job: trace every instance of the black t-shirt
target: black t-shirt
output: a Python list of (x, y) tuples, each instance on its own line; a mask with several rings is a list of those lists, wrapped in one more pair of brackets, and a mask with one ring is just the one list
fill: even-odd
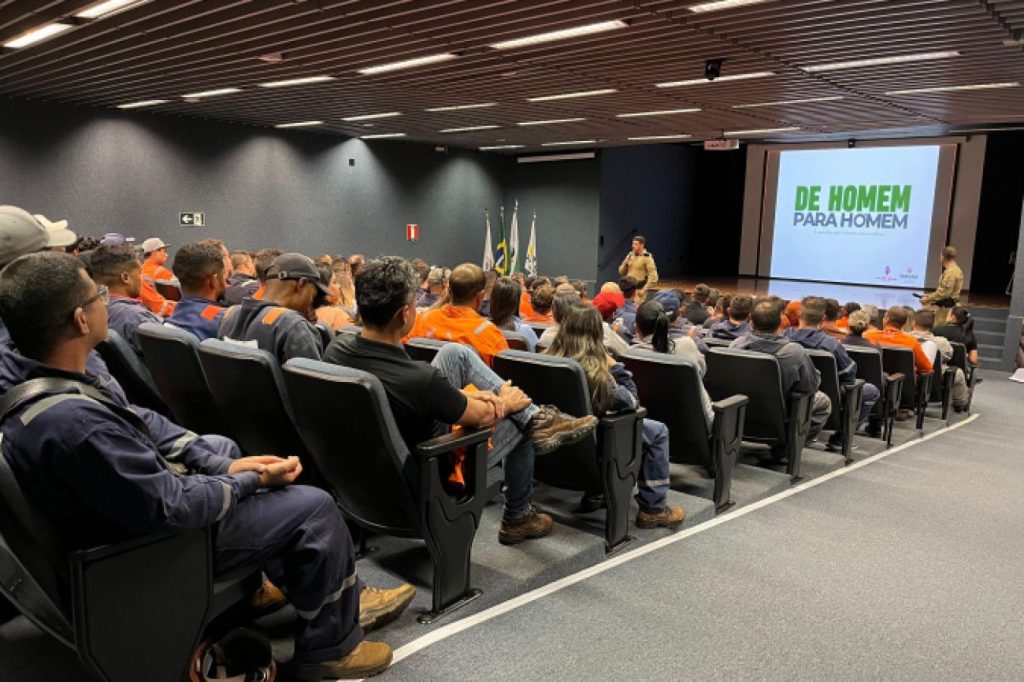
[(456, 423), (466, 410), (467, 398), (439, 370), (427, 363), (410, 359), (403, 348), (368, 340), (358, 336), (340, 333), (328, 347), (324, 355), (324, 361), (371, 373), (379, 379), (387, 395), (392, 413), (402, 436), (410, 450), (418, 443), (445, 433), (448, 425)]
[(694, 301), (690, 301), (683, 310), (681, 316), (687, 318), (693, 325), (701, 325), (710, 317), (704, 304)]
[(933, 331), (934, 335), (944, 337), (950, 341), (964, 344), (967, 351), (977, 350), (977, 342), (973, 331), (966, 330), (964, 326), (956, 324), (948, 324), (935, 327)]

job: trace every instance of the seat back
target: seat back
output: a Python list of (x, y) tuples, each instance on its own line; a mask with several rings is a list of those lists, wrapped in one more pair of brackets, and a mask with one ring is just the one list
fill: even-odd
[(704, 379), (707, 390), (713, 400), (723, 400), (735, 394), (743, 394), (749, 396), (744, 429), (744, 439), (759, 442), (785, 444), (787, 440), (787, 399), (782, 390), (781, 372), (777, 359), (769, 354), (736, 349), (713, 348), (706, 355), (707, 371)]
[(318, 322), (314, 325), (315, 331), (319, 334), (322, 348), (326, 349), (334, 339), (335, 334), (332, 328), (328, 325), (322, 322)]
[[(345, 515), (365, 528), (394, 535), (420, 535), (417, 506), (412, 493), (419, 474), (393, 419), (386, 394), (379, 380), (367, 372), (307, 359), (291, 359), (283, 367), (284, 381), (293, 405), (295, 423), (319, 470)], [(346, 422), (359, 425), (340, 436), (337, 426), (339, 415), (343, 415)]]
[(526, 323), (533, 329), (538, 338), (549, 328), (553, 326), (551, 323), (533, 322)]
[(876, 348), (844, 345), (844, 348), (857, 365), (857, 378), (862, 379), (867, 383), (872, 384), (882, 390), (886, 384), (881, 351)]
[(341, 334), (359, 335), (362, 329), (360, 326), (350, 325), (344, 325), (339, 328), (338, 333)]
[(953, 354), (950, 363), (952, 366), (960, 368), (967, 377), (968, 374), (968, 363), (967, 358), (968, 356), (965, 344), (958, 342), (950, 341), (953, 350)]
[(159, 294), (168, 300), (175, 301), (181, 300), (182, 296), (181, 290), (177, 284), (171, 281), (163, 281), (159, 280), (154, 282), (155, 288)]
[[(571, 359), (513, 350), (504, 350), (494, 357), (493, 370), (500, 376), (511, 381), (533, 399), (535, 404), (553, 404), (562, 411), (578, 417), (592, 414), (586, 377), (578, 363)], [(596, 453), (596, 434), (583, 439), (580, 443), (560, 449), (556, 455), (538, 458), (535, 463), (535, 477), (543, 482), (559, 487), (575, 490), (601, 491), (604, 487)]]
[(688, 358), (639, 349), (629, 349), (621, 356), (621, 360), (632, 373), (638, 392), (641, 405), (647, 408), (649, 418), (665, 423), (671, 433), (670, 444), (670, 460), (679, 463), (703, 465), (713, 469), (712, 453), (709, 446), (710, 433), (708, 432), (700, 392), (701, 378), (698, 367)]
[(714, 337), (708, 337), (704, 339), (706, 344), (710, 347), (728, 348), (732, 343), (732, 339), (725, 339)]
[(281, 372), (275, 358), (268, 352), (215, 339), (207, 339), (199, 344), (199, 357), (215, 403), (234, 434), (241, 449), (250, 455), (267, 454), (282, 456), (296, 455), (308, 459), (304, 445), (294, 426)]
[(912, 350), (904, 347), (883, 345), (881, 350), (884, 371), (889, 374), (900, 373), (904, 375), (902, 394), (900, 404), (901, 409), (915, 410), (916, 404), (916, 388), (914, 354)]
[(176, 423), (199, 434), (215, 434), (230, 435), (227, 425), (220, 416), (198, 356), (199, 340), (192, 334), (179, 328), (153, 323), (145, 323), (138, 328), (138, 339), (144, 353), (144, 360), (161, 395), (167, 404)]
[(407, 353), (411, 359), (430, 363), (439, 350), (448, 342), (429, 338), (417, 337), (408, 340), (404, 345)]
[(930, 399), (934, 401), (941, 402), (944, 397), (944, 382), (943, 380), (945, 368), (945, 364), (940, 350), (936, 347), (936, 351), (932, 359), (933, 367), (933, 379), (931, 386)]
[(119, 333), (111, 329), (108, 333), (108, 338), (96, 347), (111, 373), (121, 386), (129, 400), (133, 404), (148, 408), (167, 416), (172, 414), (160, 394), (152, 376), (137, 354)]
[(507, 342), (510, 349), (515, 350), (525, 351), (529, 350), (527, 340), (525, 336), (519, 332), (509, 330), (501, 329), (501, 331)]
[(837, 365), (835, 357), (832, 353), (818, 349), (807, 349), (815, 368), (820, 372), (820, 384), (818, 390), (826, 394), (829, 398), (833, 407), (830, 413), (829, 418), (824, 428), (830, 430), (835, 430), (841, 427), (842, 417), (840, 406), (844, 404), (842, 398), (842, 390), (839, 382)]

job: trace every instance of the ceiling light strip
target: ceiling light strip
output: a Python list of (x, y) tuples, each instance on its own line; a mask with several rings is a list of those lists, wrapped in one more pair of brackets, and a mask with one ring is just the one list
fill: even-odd
[(706, 13), (743, 7), (751, 5), (761, 4), (770, 0), (716, 0), (712, 1), (699, 3), (688, 7), (689, 11), (695, 13)]
[(700, 78), (677, 81), (663, 82), (654, 85), (659, 88), (669, 88), (698, 85), (754, 79), (774, 76), (776, 72), (768, 71), (730, 75), (726, 76), (721, 76), (712, 81), (705, 78)]
[(543, 143), (542, 142), (541, 146), (546, 147), (558, 146), (581, 145), (596, 144), (596, 139), (591, 139), (589, 140), (581, 140), (563, 141)]
[(827, 96), (825, 97), (819, 97), (756, 103), (733, 105), (732, 108), (737, 109), (742, 109), (791, 105), (826, 102), (843, 100), (845, 96)]
[(628, 27), (628, 23), (621, 20), (612, 20), (610, 21), (598, 22), (575, 27), (542, 33), (515, 39), (490, 44), (491, 49), (500, 50), (512, 49), (585, 36)]
[(939, 60), (959, 57), (961, 53), (955, 50), (889, 56), (820, 64), (802, 67), (804, 71), (814, 73), (877, 66)]
[(501, 150), (520, 149), (525, 147), (525, 145), (509, 144), (503, 145), (482, 146), (478, 148), (481, 151), (492, 151)]
[(26, 47), (43, 41), (72, 28), (71, 24), (58, 22), (54, 22), (36, 28), (22, 34), (4, 43), (2, 47), (14, 49)]
[(436, 113), (454, 111), (467, 110), (485, 108), (496, 106), (497, 102), (486, 102), (482, 103), (446, 106), (430, 108), (425, 109), (426, 112)]
[(149, 1), (150, 0), (108, 0), (96, 3), (76, 12), (74, 17), (84, 19), (96, 19)]
[(357, 69), (357, 72), (363, 75), (373, 75), (444, 62), (456, 59), (458, 55), (451, 53), (441, 53), (394, 62)]
[(497, 125), (481, 125), (477, 126), (444, 129), (437, 132), (441, 133), (457, 133), (478, 131), (487, 130), (492, 130), (500, 127)]
[(241, 92), (241, 88), (220, 88), (222, 89), (217, 89), (186, 94), (182, 95), (182, 98), (187, 99), (199, 99)]
[(117, 108), (127, 110), (148, 107), (166, 103), (170, 100), (162, 99), (154, 99), (152, 100), (147, 100), (117, 105)]
[(658, 135), (640, 136), (628, 137), (627, 140), (634, 141), (646, 141), (661, 140), (684, 139), (692, 138), (692, 135), (688, 134), (676, 134), (672, 135)]
[(282, 129), (309, 127), (323, 125), (325, 121), (319, 120), (312, 121), (307, 121), (278, 124), (274, 126), (275, 128)]
[(398, 117), (402, 115), (401, 112), (386, 112), (382, 113), (368, 114), (344, 117), (340, 120), (347, 122), (354, 122), (374, 120)]
[(384, 133), (365, 135), (360, 136), (360, 139), (368, 140), (373, 139), (401, 138), (406, 136), (406, 133), (402, 132), (396, 133)]
[(258, 84), (259, 87), (271, 89), (276, 88), (325, 82), (334, 80), (334, 77), (325, 75), (320, 75), (316, 76), (304, 77), (275, 81), (267, 82)]
[(515, 125), (524, 126), (531, 126), (546, 125), (570, 123), (586, 121), (586, 118), (578, 117), (573, 118), (556, 119), (544, 120), (539, 120), (519, 122)]
[(613, 94), (619, 91), (613, 88), (606, 88), (594, 90), (574, 92), (536, 97), (527, 98), (527, 102), (539, 102), (561, 100)]
[(745, 130), (727, 131), (723, 134), (726, 136), (737, 136), (754, 135), (778, 133), (799, 131), (802, 128), (796, 127), (782, 127), (780, 128), (775, 128), (757, 129)]
[(1021, 82), (1005, 82), (1001, 83), (993, 83), (955, 86), (943, 86), (887, 91), (885, 95), (893, 96), (898, 95), (908, 95), (970, 91), (995, 89), (1012, 88), (1021, 86)]
[(658, 110), (642, 112), (638, 112), (619, 114), (616, 115), (617, 118), (625, 118), (644, 117), (681, 114), (696, 113), (702, 110), (699, 108), (683, 108), (685, 109), (662, 110)]

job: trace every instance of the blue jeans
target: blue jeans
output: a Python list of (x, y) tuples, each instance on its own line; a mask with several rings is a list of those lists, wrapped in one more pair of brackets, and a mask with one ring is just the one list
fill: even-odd
[[(533, 497), (534, 448), (529, 432), (529, 423), (539, 409), (532, 404), (498, 422), (491, 438), (492, 448), (488, 457), (488, 469), (503, 461), (504, 478), (506, 486), (503, 519), (509, 522), (520, 520), (530, 511)], [(505, 382), (486, 365), (474, 351), (458, 343), (447, 343), (437, 354), (432, 363), (454, 386), (461, 389), (471, 384), (480, 390), (497, 393)]]
[(666, 425), (661, 422), (650, 419), (643, 419), (643, 435), (642, 458), (636, 499), (642, 511), (658, 511), (666, 506), (667, 494), (670, 484), (669, 459), (669, 431)]

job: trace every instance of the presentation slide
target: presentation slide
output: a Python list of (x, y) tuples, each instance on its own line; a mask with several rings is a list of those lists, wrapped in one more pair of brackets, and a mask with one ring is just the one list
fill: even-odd
[(940, 152), (937, 146), (924, 146), (782, 151), (780, 153), (770, 277), (900, 287), (924, 288)]

